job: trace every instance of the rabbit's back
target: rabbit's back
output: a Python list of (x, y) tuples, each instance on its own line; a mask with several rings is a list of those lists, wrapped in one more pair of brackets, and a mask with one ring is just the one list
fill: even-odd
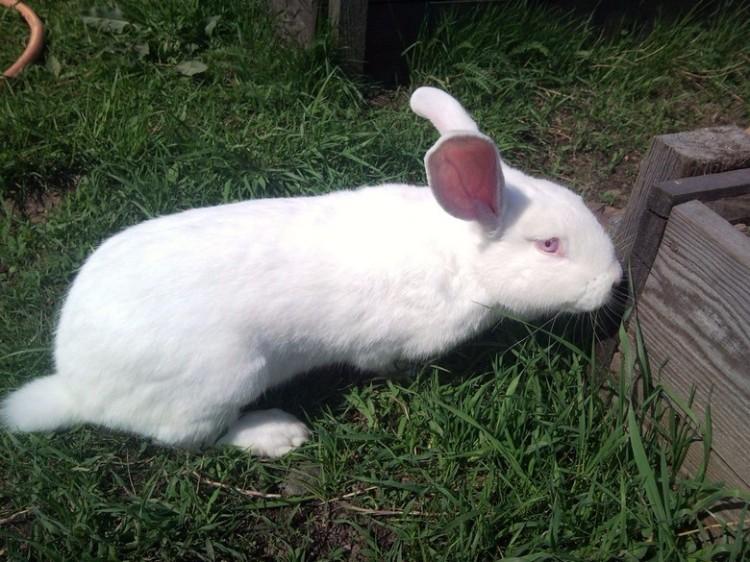
[[(235, 348), (271, 364), (282, 378), (304, 369), (331, 363), (352, 362), (364, 367), (379, 368), (400, 357), (426, 355), (452, 335), (446, 324), (472, 322), (456, 294), (467, 290), (460, 271), (466, 251), (466, 224), (444, 215), (426, 188), (392, 185), (330, 194), (322, 197), (261, 200), (188, 211), (142, 223), (111, 238), (95, 252), (81, 270), (64, 305), (57, 334), (56, 357), (59, 373), (73, 372), (80, 378), (83, 357), (87, 357), (98, 380), (107, 366), (149, 377), (169, 376), (202, 355), (214, 362), (228, 348)], [(450, 246), (463, 247), (460, 260)], [(443, 299), (424, 298), (437, 292)]]

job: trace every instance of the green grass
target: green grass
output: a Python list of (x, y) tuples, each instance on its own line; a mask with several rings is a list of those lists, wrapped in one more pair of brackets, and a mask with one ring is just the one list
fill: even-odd
[[(13, 560), (311, 560), (315, 559), (456, 560), (744, 560), (750, 553), (746, 534), (701, 528), (707, 509), (732, 491), (679, 472), (687, 445), (711, 419), (678, 423), (661, 387), (646, 383), (647, 406), (630, 406), (627, 377), (609, 393), (598, 393), (586, 353), (562, 353), (533, 338), (501, 356), (491, 337), (425, 367), (413, 378), (339, 390), (339, 378), (331, 376), (331, 389), (308, 399), (307, 415), (315, 433), (309, 445), (277, 462), (263, 461), (229, 449), (199, 454), (161, 449), (137, 438), (86, 427), (50, 435), (0, 436), (0, 553)], [(46, 59), (0, 89), (0, 389), (9, 389), (51, 369), (50, 350), (56, 310), (77, 268), (100, 240), (129, 224), (175, 210), (254, 197), (319, 193), (346, 186), (387, 181), (423, 181), (421, 158), (436, 134), (407, 109), (407, 90), (383, 92), (375, 85), (347, 78), (337, 67), (337, 54), (325, 37), (306, 53), (284, 47), (276, 41), (259, 2), (120, 2), (121, 15), (92, 2), (69, 0), (35, 6), (48, 27)], [(445, 20), (409, 50), (413, 84), (442, 84), (462, 100), (512, 163), (567, 181), (592, 198), (622, 203), (651, 135), (712, 124), (750, 121), (750, 16), (740, 4), (646, 29), (626, 22), (604, 34), (581, 19), (517, 2), (462, 22)], [(79, 16), (123, 18), (131, 24), (118, 33), (84, 24)], [(191, 78), (178, 73), (177, 64), (195, 59), (208, 67)], [(10, 64), (21, 43), (14, 39), (0, 44), (0, 63)], [(3, 34), (24, 30), (10, 14), (0, 11)], [(633, 351), (624, 363), (645, 366), (645, 353)]]

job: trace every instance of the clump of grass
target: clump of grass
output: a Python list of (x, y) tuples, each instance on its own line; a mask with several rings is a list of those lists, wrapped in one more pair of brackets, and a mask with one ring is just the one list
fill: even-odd
[[(705, 436), (710, 445), (710, 423), (670, 406), (668, 391), (649, 381), (640, 391), (646, 407), (631, 404), (628, 376), (611, 387), (618, 400), (611, 403), (593, 382), (589, 355), (569, 349), (563, 354), (531, 339), (504, 354), (476, 347), (422, 368), (414, 380), (357, 386), (328, 397), (308, 415), (316, 437), (299, 451), (273, 463), (230, 450), (209, 450), (202, 454), (158, 448), (140, 439), (86, 427), (52, 435), (0, 435), (0, 552), (10, 559), (255, 560), (363, 559), (674, 560), (741, 560), (749, 555), (745, 531), (728, 527), (718, 540), (702, 522), (707, 508), (735, 493), (698, 475), (689, 479), (679, 474), (688, 442)], [(0, 194), (0, 385), (7, 390), (51, 369), (50, 344), (56, 308), (76, 269), (100, 240), (125, 226), (169, 211), (254, 197), (311, 194), (364, 183), (422, 180), (422, 156), (436, 134), (409, 112), (402, 92), (389, 104), (370, 104), (371, 87), (345, 77), (326, 38), (304, 53), (276, 42), (262, 2), (230, 4), (213, 0), (149, 4), (126, 0), (115, 11), (83, 0), (68, 0), (36, 7), (48, 27), (47, 59), (4, 87), (0, 99)], [(627, 27), (605, 37), (586, 22), (520, 2), (489, 10), (467, 23), (446, 21), (411, 49), (413, 83), (444, 84), (462, 99), (513, 162), (572, 179), (583, 188), (610, 179), (625, 155), (642, 150), (649, 135), (711, 122), (717, 108), (747, 120), (748, 70), (738, 63), (748, 57), (746, 8), (736, 5), (701, 21), (690, 19), (646, 31)], [(83, 23), (81, 15), (127, 22), (119, 32)], [(642, 348), (626, 355), (627, 376), (636, 364), (649, 373)], [(190, 77), (179, 73), (178, 64), (201, 61), (207, 69)], [(2, 43), (2, 57), (14, 46)]]

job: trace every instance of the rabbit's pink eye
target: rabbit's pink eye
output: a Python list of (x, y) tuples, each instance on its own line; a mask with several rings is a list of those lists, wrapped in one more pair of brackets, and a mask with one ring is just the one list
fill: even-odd
[(538, 249), (546, 253), (554, 254), (559, 252), (560, 248), (559, 238), (551, 238), (544, 240), (537, 240), (536, 245)]

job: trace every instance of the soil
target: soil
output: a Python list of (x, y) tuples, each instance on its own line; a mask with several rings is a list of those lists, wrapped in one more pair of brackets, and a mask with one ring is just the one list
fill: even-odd
[(3, 206), (11, 216), (19, 216), (35, 224), (44, 223), (48, 218), (50, 212), (63, 203), (65, 196), (75, 190), (81, 179), (80, 173), (70, 170), (60, 170), (44, 178), (31, 174), (23, 180), (23, 185), (17, 184), (9, 189), (2, 201)]

